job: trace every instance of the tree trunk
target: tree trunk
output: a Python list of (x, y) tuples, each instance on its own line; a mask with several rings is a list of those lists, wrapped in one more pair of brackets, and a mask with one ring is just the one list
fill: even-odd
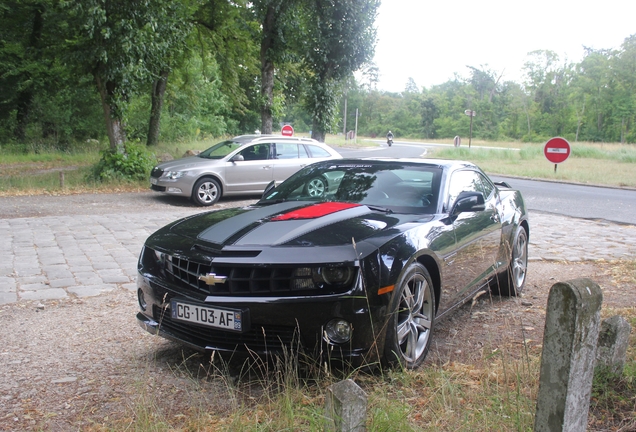
[(261, 61), (261, 130), (262, 134), (271, 134), (273, 129), (272, 107), (273, 103), (274, 73), (274, 64), (269, 57), (269, 52), (273, 44), (273, 33), (275, 30), (277, 13), (273, 7), (269, 6), (267, 10), (265, 18), (263, 22), (263, 37), (261, 43), (260, 57)]
[(317, 121), (314, 121), (312, 127), (312, 131), (311, 138), (324, 143), (326, 135)]
[(153, 82), (153, 85), (151, 97), (151, 110), (149, 122), (149, 127), (147, 139), (147, 146), (154, 146), (158, 144), (158, 141), (160, 129), (160, 119), (169, 73), (167, 70), (163, 70), (160, 74), (159, 78)]
[(124, 153), (125, 134), (122, 122), (120, 118), (114, 118), (114, 114), (116, 111), (110, 104), (111, 97), (115, 86), (114, 83), (110, 82), (104, 83), (97, 73), (94, 75), (95, 79), (101, 99), (104, 116), (111, 150), (116, 151), (119, 153)]
[(272, 112), (274, 79), (274, 64), (270, 61), (266, 61), (262, 66), (262, 73), (261, 96), (263, 102), (261, 109), (261, 132), (264, 134), (271, 134), (273, 130), (273, 116)]

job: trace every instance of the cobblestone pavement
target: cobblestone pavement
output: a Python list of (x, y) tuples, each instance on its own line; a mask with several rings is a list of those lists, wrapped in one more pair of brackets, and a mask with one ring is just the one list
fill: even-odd
[[(138, 254), (145, 239), (158, 228), (180, 217), (201, 212), (199, 208), (183, 208), (159, 211), (119, 214), (101, 214), (0, 219), (0, 236), (3, 246), (0, 252), (0, 304), (34, 300), (38, 301), (97, 295), (117, 289), (135, 290), (136, 266)], [(636, 256), (636, 226), (616, 224), (603, 221), (579, 219), (540, 213), (530, 213), (531, 226), (529, 255), (531, 261), (542, 260), (571, 261), (630, 258)]]

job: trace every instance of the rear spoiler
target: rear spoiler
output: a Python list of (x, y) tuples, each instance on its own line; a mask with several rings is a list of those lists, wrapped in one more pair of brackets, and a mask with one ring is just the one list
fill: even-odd
[(500, 182), (495, 182), (493, 183), (497, 186), (508, 188), (511, 189), (511, 186), (507, 183), (502, 181)]

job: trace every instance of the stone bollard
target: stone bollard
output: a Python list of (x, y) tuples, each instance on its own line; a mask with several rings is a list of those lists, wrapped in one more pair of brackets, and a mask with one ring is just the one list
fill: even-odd
[(351, 431), (361, 432), (366, 430), (366, 419), (367, 397), (364, 391), (351, 379), (347, 379), (339, 382), (328, 387), (325, 403), (326, 427), (324, 428), (328, 431), (348, 432)]
[(602, 301), (602, 293), (599, 285), (588, 279), (576, 279), (554, 284), (550, 291), (548, 299), (540, 373), (540, 381), (537, 402), (534, 430), (538, 432), (551, 431), (584, 432), (586, 428), (600, 322), (600, 312)]
[(606, 319), (601, 323), (600, 334), (599, 333), (596, 361), (597, 366), (605, 367), (611, 372), (615, 374), (621, 375), (625, 366), (627, 349), (629, 344), (629, 336), (632, 328), (625, 318), (617, 315)]

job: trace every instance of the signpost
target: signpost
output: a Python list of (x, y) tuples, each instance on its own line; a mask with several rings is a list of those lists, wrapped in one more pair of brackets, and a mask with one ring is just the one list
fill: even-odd
[(472, 130), (473, 118), (476, 114), (477, 113), (473, 110), (465, 110), (465, 112), (464, 113), (469, 116), (470, 116), (470, 123), (469, 142), (469, 148), (471, 147), (472, 135)]
[(284, 125), (281, 130), (281, 134), (284, 136), (293, 136), (294, 132), (294, 130), (292, 126), (288, 124), (286, 125)]
[(569, 156), (571, 152), (571, 148), (569, 143), (566, 139), (559, 137), (554, 137), (547, 141), (544, 146), (544, 154), (547, 160), (555, 164), (554, 166), (554, 170), (555, 174), (557, 170), (557, 164), (564, 162)]

